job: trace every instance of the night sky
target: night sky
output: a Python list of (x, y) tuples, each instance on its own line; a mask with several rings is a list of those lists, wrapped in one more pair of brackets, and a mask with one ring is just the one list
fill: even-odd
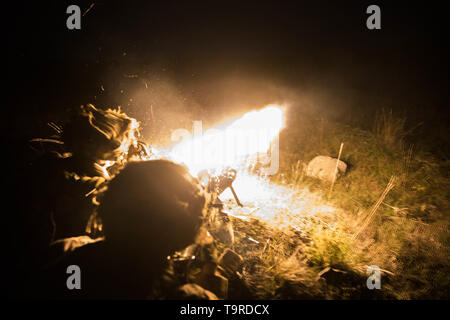
[[(182, 1), (98, 1), (82, 19), (82, 30), (67, 30), (65, 10), (69, 4), (79, 4), (83, 13), (94, 1), (59, 1), (16, 3), (2, 16), (9, 55), (7, 62), (9, 91), (8, 112), (12, 112), (8, 124), (15, 136), (30, 133), (41, 119), (44, 123), (69, 109), (90, 102), (106, 79), (111, 79), (109, 71), (115, 67), (133, 74), (146, 70), (154, 73), (165, 72), (182, 87), (194, 82), (201, 87), (203, 83), (212, 83), (227, 74), (245, 74), (266, 79), (291, 87), (302, 86), (316, 86), (326, 90), (339, 90), (341, 96), (352, 95), (354, 103), (365, 109), (368, 101), (389, 101), (389, 107), (416, 110), (419, 118), (431, 113), (436, 118), (448, 117), (448, 57), (445, 48), (448, 37), (444, 2), (413, 3), (406, 1), (385, 2), (347, 1), (291, 1), (285, 2), (253, 1)], [(371, 31), (366, 28), (366, 9), (369, 4), (379, 4), (382, 15), (382, 29)], [(109, 103), (121, 103), (113, 99)]]

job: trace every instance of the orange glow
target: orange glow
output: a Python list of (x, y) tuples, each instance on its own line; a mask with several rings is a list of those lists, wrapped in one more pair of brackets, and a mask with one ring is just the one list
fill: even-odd
[(267, 178), (260, 177), (243, 172), (239, 172), (233, 184), (235, 190), (244, 206), (243, 208), (236, 206), (231, 191), (226, 189), (219, 198), (226, 203), (226, 212), (235, 217), (246, 220), (253, 218), (267, 223), (273, 227), (281, 229), (290, 227), (298, 231), (306, 229), (313, 222), (323, 224), (332, 229), (334, 228), (324, 221), (333, 221), (336, 213), (336, 209), (325, 201), (320, 194), (311, 192), (306, 188), (299, 190), (292, 189), (292, 188), (271, 183)]
[(176, 144), (170, 149), (168, 157), (173, 160), (185, 164), (193, 175), (197, 175), (201, 171), (206, 169), (213, 172), (228, 166), (232, 167), (236, 169), (243, 166), (249, 166), (245, 162), (249, 156), (265, 153), (269, 150), (273, 140), (284, 126), (283, 111), (280, 107), (274, 106), (269, 106), (261, 110), (249, 112), (229, 124), (210, 129), (201, 134), (194, 134), (194, 136), (188, 137)]
[(336, 208), (326, 203), (320, 194), (311, 192), (305, 188), (301, 190), (287, 186), (271, 183), (268, 178), (249, 173), (249, 169), (256, 157), (267, 152), (271, 148), (271, 144), (284, 126), (283, 109), (276, 106), (269, 106), (260, 110), (249, 112), (239, 118), (208, 130), (201, 135), (185, 137), (182, 141), (167, 149), (154, 150), (157, 158), (164, 157), (186, 165), (193, 176), (206, 169), (212, 174), (226, 167), (231, 167), (239, 172), (233, 184), (234, 188), (244, 207), (237, 206), (231, 191), (227, 189), (219, 196), (225, 205), (225, 211), (232, 216), (243, 220), (256, 219), (268, 224), (272, 227), (282, 229), (291, 228), (301, 232), (309, 228), (312, 223), (318, 223), (333, 229), (331, 221), (335, 221)]

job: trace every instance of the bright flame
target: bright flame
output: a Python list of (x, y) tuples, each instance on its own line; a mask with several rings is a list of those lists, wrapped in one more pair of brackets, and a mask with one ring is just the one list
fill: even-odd
[(325, 202), (320, 194), (311, 192), (305, 188), (301, 190), (272, 183), (265, 177), (249, 174), (248, 169), (251, 164), (252, 156), (267, 152), (276, 137), (284, 126), (283, 111), (279, 106), (269, 106), (258, 111), (249, 112), (237, 119), (207, 131), (201, 135), (186, 138), (169, 149), (154, 150), (156, 158), (168, 158), (174, 161), (185, 164), (193, 175), (197, 175), (201, 171), (206, 169), (213, 172), (229, 166), (239, 171), (233, 186), (244, 207), (238, 207), (230, 190), (228, 188), (219, 196), (226, 206), (226, 212), (237, 218), (246, 220), (253, 218), (264, 222), (275, 228), (292, 228), (300, 232), (308, 231), (310, 225), (318, 223), (333, 230), (337, 212), (337, 209)]
[(216, 171), (228, 166), (235, 168), (239, 168), (248, 157), (262, 153), (267, 153), (271, 147), (271, 143), (278, 135), (284, 124), (283, 111), (280, 107), (274, 106), (269, 106), (261, 110), (249, 112), (229, 124), (210, 129), (203, 133), (194, 131), (194, 136), (187, 137), (172, 147), (169, 153), (169, 158), (177, 162), (184, 163), (193, 175), (197, 175), (201, 170)]

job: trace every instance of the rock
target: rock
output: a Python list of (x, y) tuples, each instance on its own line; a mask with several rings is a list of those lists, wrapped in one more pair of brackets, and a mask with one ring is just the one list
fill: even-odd
[(334, 178), (337, 179), (341, 175), (345, 173), (347, 168), (347, 164), (339, 159), (337, 171), (335, 176), (336, 165), (337, 159), (326, 156), (317, 156), (308, 163), (307, 170), (306, 174), (311, 177), (317, 178), (323, 181), (332, 182)]

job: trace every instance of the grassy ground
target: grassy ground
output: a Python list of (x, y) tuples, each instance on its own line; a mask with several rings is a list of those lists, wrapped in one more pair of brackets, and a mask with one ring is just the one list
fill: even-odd
[[(329, 228), (322, 223), (308, 223), (301, 231), (287, 228), (281, 230), (255, 219), (247, 221), (236, 218), (232, 220), (236, 235), (235, 250), (245, 258), (243, 276), (258, 298), (331, 299), (448, 299), (450, 263), (449, 219), (450, 161), (436, 158), (419, 146), (414, 146), (406, 141), (409, 132), (405, 127), (405, 120), (394, 116), (389, 112), (380, 112), (374, 120), (373, 130), (366, 131), (346, 125), (327, 121), (323, 118), (298, 114), (288, 114), (289, 122), (280, 137), (280, 172), (272, 179), (272, 183), (290, 187), (295, 190), (307, 189), (319, 194), (337, 209), (332, 219), (327, 220)], [(309, 161), (316, 155), (327, 155), (337, 157), (341, 141), (344, 145), (341, 159), (348, 164), (347, 174), (337, 180), (331, 193), (329, 185), (305, 176), (304, 169)], [(366, 286), (366, 270), (371, 264), (381, 267), (381, 290), (368, 290)], [(370, 211), (385, 189), (391, 177), (395, 177), (395, 184), (371, 216)]]

